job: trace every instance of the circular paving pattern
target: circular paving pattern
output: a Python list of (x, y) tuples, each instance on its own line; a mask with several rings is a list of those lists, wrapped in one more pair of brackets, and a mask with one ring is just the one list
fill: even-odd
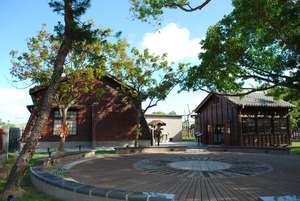
[(135, 164), (135, 167), (140, 170), (143, 171), (156, 174), (173, 176), (184, 177), (221, 178), (228, 177), (252, 176), (267, 172), (273, 169), (271, 166), (262, 162), (237, 159), (223, 158), (201, 157), (171, 157), (169, 158), (165, 158), (145, 160), (139, 162)]
[(220, 162), (214, 161), (208, 161), (194, 160), (192, 161), (183, 161), (170, 163), (169, 166), (176, 169), (188, 170), (207, 171), (211, 171), (227, 169), (231, 167), (231, 165), (227, 163)]

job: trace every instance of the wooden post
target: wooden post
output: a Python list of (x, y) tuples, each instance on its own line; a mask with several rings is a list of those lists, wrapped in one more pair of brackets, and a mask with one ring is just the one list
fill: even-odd
[(4, 136), (6, 133), (4, 129), (0, 129), (0, 153), (6, 152), (2, 149), (4, 148), (3, 142), (4, 144)]

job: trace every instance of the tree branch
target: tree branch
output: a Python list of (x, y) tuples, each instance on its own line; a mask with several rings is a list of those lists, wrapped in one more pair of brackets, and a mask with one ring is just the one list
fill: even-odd
[[(184, 5), (182, 5), (178, 4), (171, 0), (166, 1), (168, 2), (170, 6), (176, 6), (182, 10), (186, 12), (192, 12), (198, 10), (200, 10), (208, 4), (211, 0), (207, 0), (203, 3), (200, 5), (193, 8), (188, 4)], [(184, 6), (188, 6), (190, 8), (185, 8)]]

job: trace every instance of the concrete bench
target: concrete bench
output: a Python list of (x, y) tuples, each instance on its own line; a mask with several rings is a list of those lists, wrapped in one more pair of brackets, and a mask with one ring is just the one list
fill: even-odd
[(115, 189), (109, 189), (88, 185), (74, 181), (68, 179), (55, 176), (45, 171), (44, 168), (58, 163), (62, 161), (91, 157), (95, 155), (95, 152), (76, 152), (74, 153), (70, 153), (59, 155), (52, 157), (48, 157), (44, 159), (37, 161), (38, 166), (34, 166), (30, 168), (31, 172), (31, 180), (35, 188), (52, 197), (68, 201), (76, 201), (89, 200), (94, 201), (98, 200), (111, 201), (123, 200), (134, 201), (159, 201), (157, 200), (166, 201), (173, 201), (175, 196), (174, 194), (167, 194), (151, 192), (137, 192), (127, 191)]
[(170, 152), (185, 151), (187, 150), (187, 146), (160, 146), (156, 147), (123, 147), (115, 148), (116, 153), (118, 154), (122, 154), (139, 153), (153, 153)]
[(259, 197), (258, 201), (299, 201), (300, 199), (300, 195), (290, 195), (286, 196), (273, 196), (263, 197)]

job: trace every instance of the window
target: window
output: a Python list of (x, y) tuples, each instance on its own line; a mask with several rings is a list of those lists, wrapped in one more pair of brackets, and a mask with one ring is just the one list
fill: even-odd
[(242, 118), (242, 133), (248, 133), (248, 118)]
[(255, 118), (249, 118), (248, 121), (248, 129), (249, 133), (255, 133), (256, 131), (255, 126), (256, 128), (255, 122)]
[(274, 121), (274, 129), (275, 133), (279, 134), (279, 133), (283, 134), (288, 132), (288, 123), (287, 118), (275, 118)]
[(270, 118), (266, 118), (265, 121), (265, 133), (270, 134), (272, 133), (272, 119)]
[(257, 125), (258, 133), (260, 134), (265, 133), (265, 119), (263, 118), (258, 118), (257, 121)]
[(287, 119), (285, 118), (286, 119), (281, 119), (281, 133), (287, 133), (288, 132), (287, 125)]
[(279, 118), (275, 118), (274, 121), (274, 132), (276, 133), (280, 133), (280, 119)]
[(255, 118), (242, 118), (242, 133), (255, 133), (256, 131), (255, 127), (256, 128)]
[[(69, 130), (67, 130), (68, 135), (76, 135), (77, 127), (77, 111), (68, 111), (67, 114), (67, 123)], [(54, 116), (54, 135), (60, 135), (61, 133), (60, 128), (61, 130), (61, 118), (59, 112), (60, 111), (55, 111)]]
[[(288, 132), (288, 123), (287, 118), (276, 118), (272, 119), (271, 117), (259, 117), (255, 118), (246, 117), (242, 118), (242, 133), (247, 134), (247, 133), (264, 134), (272, 134), (273, 132), (276, 134), (283, 134)], [(274, 126), (274, 129), (271, 127)]]

